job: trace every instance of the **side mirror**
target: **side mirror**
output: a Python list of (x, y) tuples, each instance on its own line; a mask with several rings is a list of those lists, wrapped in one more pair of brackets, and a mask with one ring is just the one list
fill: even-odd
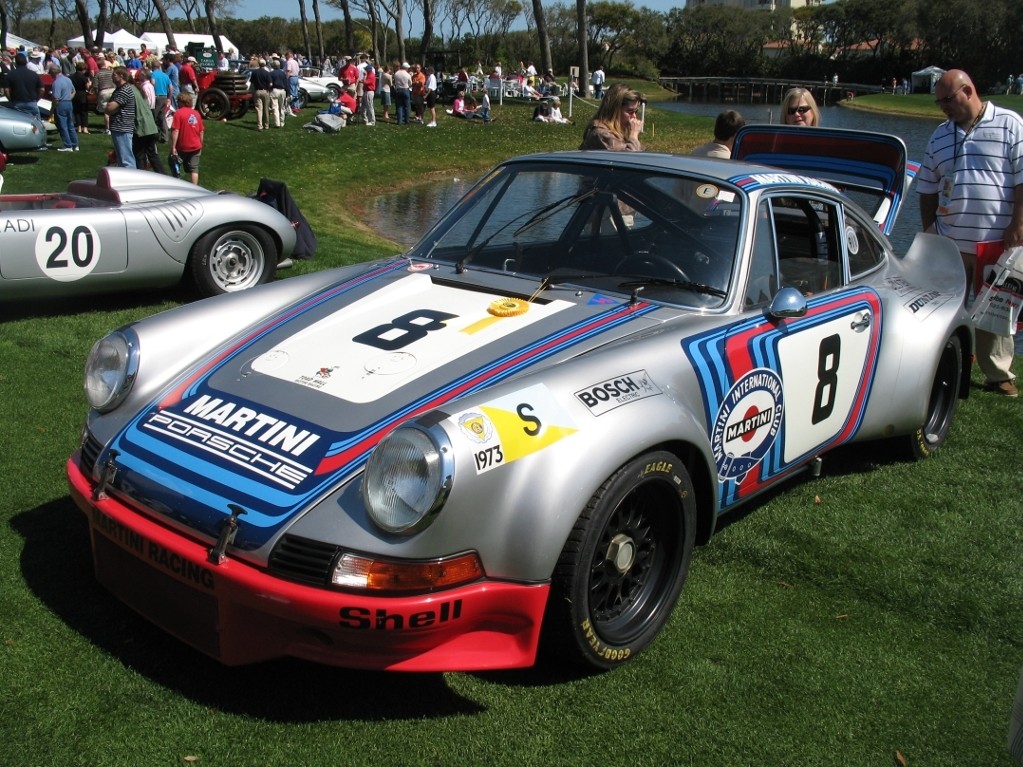
[(770, 317), (778, 319), (795, 318), (804, 316), (807, 311), (807, 304), (805, 296), (798, 290), (792, 287), (784, 287), (773, 298), (765, 313)]

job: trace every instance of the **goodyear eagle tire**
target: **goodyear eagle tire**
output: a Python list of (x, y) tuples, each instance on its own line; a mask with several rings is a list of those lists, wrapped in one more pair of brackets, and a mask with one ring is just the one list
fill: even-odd
[(275, 274), (278, 255), (273, 238), (258, 226), (236, 224), (218, 228), (206, 234), (195, 243), (189, 257), (190, 276), (198, 294), (205, 297), (243, 290), (270, 281)]
[(198, 110), (204, 119), (217, 120), (228, 117), (231, 111), (230, 99), (226, 93), (219, 89), (215, 88), (209, 88), (201, 92), (199, 99)]
[(296, 108), (303, 109), (307, 107), (310, 101), (308, 93), (305, 89), (299, 89), (295, 104)]
[(962, 355), (961, 344), (958, 337), (954, 335), (948, 339), (939, 359), (928, 402), (927, 417), (924, 425), (906, 439), (906, 451), (911, 459), (922, 460), (929, 457), (942, 446), (948, 435), (959, 398), (962, 376)]
[(613, 669), (635, 656), (652, 642), (668, 619), (679, 596), (689, 567), (695, 539), (696, 513), (691, 481), (677, 456), (658, 450), (629, 461), (611, 476), (592, 497), (575, 524), (555, 568), (544, 630), (546, 649), (596, 669)]
[(340, 98), (342, 91), (341, 87), (337, 84), (332, 83), (327, 86), (327, 90), (329, 91), (330, 100), (334, 101)]

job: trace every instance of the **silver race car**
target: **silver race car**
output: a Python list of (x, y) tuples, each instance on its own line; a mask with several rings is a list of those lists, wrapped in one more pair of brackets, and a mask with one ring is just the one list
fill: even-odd
[(965, 281), (958, 250), (943, 238), (920, 233), (907, 253), (897, 256), (886, 237), (911, 173), (899, 138), (858, 133), (759, 126), (741, 135), (736, 151), (798, 168), (640, 153), (568, 152), (516, 158), (495, 168), (413, 248), (400, 258), (305, 276), (164, 313), (112, 332), (93, 347), (84, 378), (91, 409), (80, 448), (67, 463), (72, 495), (88, 517), (97, 578), (120, 599), (190, 645), (232, 666), (286, 655), (349, 667), (425, 671), (528, 667), (541, 646), (601, 669), (631, 660), (657, 636), (678, 601), (694, 547), (710, 540), (721, 517), (850, 441), (888, 440), (911, 456), (926, 458), (945, 441), (959, 397), (964, 398), (974, 334), (963, 304)]
[(101, 168), (95, 181), (72, 181), (63, 193), (0, 194), (0, 226), (4, 237), (0, 260), (0, 297), (2, 301), (171, 286), (186, 277), (199, 295), (209, 296), (246, 289), (273, 279), (278, 262), (289, 257), (295, 247), (296, 235), (294, 224), (270, 205), (236, 194), (213, 192), (182, 180), (145, 171), (112, 167)]
[(10, 153), (36, 151), (46, 146), (47, 138), (46, 126), (38, 119), (7, 106), (0, 105), (0, 172), (5, 169)]

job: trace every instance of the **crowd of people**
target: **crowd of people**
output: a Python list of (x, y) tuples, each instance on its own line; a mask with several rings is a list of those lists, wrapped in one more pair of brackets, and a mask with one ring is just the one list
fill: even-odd
[(39, 118), (38, 100), (46, 94), (42, 74), (49, 75), (53, 117), (61, 140), (58, 152), (80, 152), (79, 136), (90, 133), (90, 118), (93, 110), (103, 117), (104, 133), (111, 136), (114, 162), (120, 166), (149, 168), (159, 173), (166, 172), (157, 144), (167, 143), (172, 167), (179, 165), (187, 171), (193, 183), (197, 184), (204, 126), (199, 112), (192, 108), (198, 85), (195, 58), (170, 50), (159, 57), (147, 50), (116, 51), (83, 48), (76, 49), (18, 51), (11, 57), (0, 57), (0, 72), (8, 99), (13, 108)]

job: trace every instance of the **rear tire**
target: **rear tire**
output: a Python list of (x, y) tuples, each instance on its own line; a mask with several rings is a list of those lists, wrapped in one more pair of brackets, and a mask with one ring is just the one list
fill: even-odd
[(272, 237), (258, 226), (235, 224), (212, 230), (199, 239), (192, 248), (189, 259), (190, 277), (196, 291), (202, 298), (247, 289), (270, 281), (274, 276), (279, 255)]
[(215, 120), (226, 119), (231, 110), (230, 100), (226, 93), (216, 88), (210, 88), (200, 92), (198, 110), (204, 119)]
[(308, 93), (303, 89), (299, 89), (297, 98), (295, 102), (295, 106), (299, 109), (303, 109), (307, 107), (310, 101)]
[(599, 669), (611, 669), (623, 664), (648, 646), (667, 622), (680, 594), (688, 570), (695, 541), (696, 513), (692, 484), (680, 460), (669, 452), (655, 451), (629, 461), (612, 475), (595, 493), (579, 517), (565, 545), (554, 572), (544, 631), (545, 647), (577, 663)]
[(948, 340), (940, 356), (935, 376), (929, 396), (927, 416), (924, 424), (911, 435), (905, 438), (905, 451), (912, 460), (921, 460), (927, 458), (940, 449), (947, 438), (958, 402), (962, 378), (962, 357), (961, 344), (958, 337), (953, 335)]

